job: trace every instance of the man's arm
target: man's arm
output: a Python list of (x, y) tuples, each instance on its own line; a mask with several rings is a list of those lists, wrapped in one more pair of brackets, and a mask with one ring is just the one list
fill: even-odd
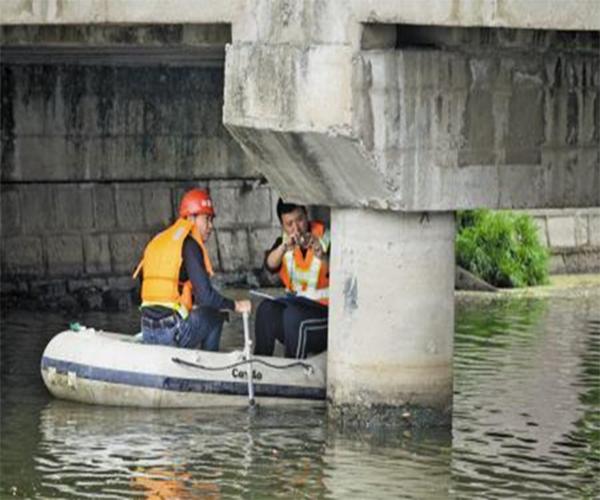
[(188, 277), (192, 283), (196, 301), (199, 305), (209, 307), (215, 309), (227, 309), (232, 311), (236, 310), (234, 301), (223, 296), (215, 290), (212, 285), (204, 264), (202, 249), (193, 239), (188, 237), (185, 241), (183, 247), (183, 259), (186, 272)]
[(284, 241), (284, 238), (278, 237), (273, 246), (265, 254), (265, 258), (264, 265), (267, 270), (272, 273), (278, 273), (281, 267), (283, 256), (291, 247), (289, 242)]

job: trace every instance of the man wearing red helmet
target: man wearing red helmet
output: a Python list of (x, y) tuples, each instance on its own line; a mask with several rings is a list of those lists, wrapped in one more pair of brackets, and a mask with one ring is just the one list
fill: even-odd
[[(223, 296), (215, 290), (210, 281), (213, 271), (209, 255), (205, 243), (212, 233), (215, 214), (211, 198), (205, 190), (193, 189), (185, 194), (181, 201), (177, 221), (153, 238), (145, 249), (143, 258), (135, 272), (134, 277), (143, 269), (141, 317), (141, 325), (144, 342), (214, 351), (218, 351), (223, 323), (222, 309), (242, 313), (251, 311), (251, 305), (249, 300), (234, 301)], [(193, 309), (193, 302), (199, 307)]]

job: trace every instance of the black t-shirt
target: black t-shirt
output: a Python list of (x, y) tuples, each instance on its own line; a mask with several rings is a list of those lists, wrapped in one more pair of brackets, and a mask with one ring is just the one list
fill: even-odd
[(188, 236), (184, 242), (182, 253), (183, 255), (183, 265), (180, 272), (180, 280), (183, 282), (189, 279), (192, 283), (195, 301), (198, 305), (215, 309), (222, 309), (235, 310), (235, 305), (233, 301), (223, 296), (213, 287), (204, 263), (204, 255), (201, 247), (192, 237)]
[(264, 261), (264, 268), (271, 273), (274, 274), (278, 273), (281, 267), (281, 265), (275, 269), (269, 267), (267, 260), (270, 253), (282, 244), (283, 240), (283, 238), (282, 237), (278, 237), (273, 245), (270, 249), (265, 252)]

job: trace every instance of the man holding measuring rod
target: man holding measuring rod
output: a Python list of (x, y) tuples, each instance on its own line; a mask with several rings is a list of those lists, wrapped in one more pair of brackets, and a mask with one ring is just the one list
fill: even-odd
[(213, 231), (213, 220), (215, 213), (211, 198), (205, 190), (195, 188), (186, 192), (180, 203), (178, 220), (154, 237), (145, 249), (143, 257), (134, 274), (134, 278), (142, 271), (141, 308), (141, 324), (144, 343), (159, 344), (218, 352), (224, 317), (219, 310), (229, 310), (248, 315), (251, 310), (250, 300), (232, 300), (223, 296), (212, 287), (211, 278), (213, 271), (206, 244)]
[(276, 339), (284, 344), (286, 357), (295, 358), (305, 358), (308, 353), (316, 353), (324, 351), (327, 347), (328, 308), (329, 296), (329, 233), (321, 222), (309, 220), (304, 206), (284, 202), (280, 199), (277, 205), (277, 212), (283, 232), (265, 256), (265, 268), (272, 273), (278, 273), (288, 292), (287, 296), (273, 300), (265, 300), (259, 306), (256, 314), (255, 331), (255, 355), (272, 355)]

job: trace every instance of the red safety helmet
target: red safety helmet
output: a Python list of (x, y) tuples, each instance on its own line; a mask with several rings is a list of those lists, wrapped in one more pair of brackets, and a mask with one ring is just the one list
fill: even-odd
[(201, 189), (196, 189), (189, 190), (182, 198), (179, 209), (179, 213), (180, 217), (184, 218), (191, 215), (203, 214), (207, 214), (214, 217), (215, 213), (211, 198), (207, 192)]

